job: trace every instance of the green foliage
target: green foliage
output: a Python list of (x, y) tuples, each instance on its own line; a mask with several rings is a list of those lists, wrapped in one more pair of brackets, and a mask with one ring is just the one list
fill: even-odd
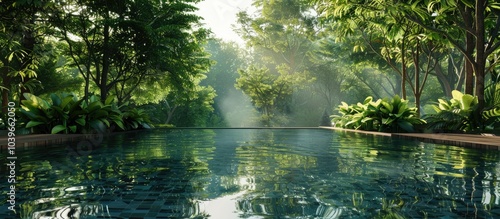
[[(481, 118), (476, 118), (475, 113), (478, 109), (478, 102), (477, 97), (468, 94), (464, 94), (459, 91), (455, 90), (452, 93), (452, 99), (448, 100), (438, 99), (438, 103), (434, 104), (433, 108), (436, 113), (428, 115), (424, 118), (427, 120), (429, 129), (436, 132), (471, 132), (492, 130), (500, 124), (500, 106), (495, 99), (495, 93), (491, 94), (492, 96), (487, 95), (487, 102), (489, 106), (484, 109), (480, 114)], [(498, 94), (498, 88), (495, 87), (496, 96)]]
[(151, 128), (149, 116), (144, 110), (135, 108), (128, 108), (128, 109), (124, 111), (122, 115), (123, 117), (123, 122), (124, 126), (122, 129), (128, 130), (142, 128)]
[(71, 94), (65, 93), (59, 95), (55, 94), (50, 95), (51, 101), (47, 101), (30, 93), (24, 93), (25, 99), (19, 109), (21, 119), (24, 123), (25, 128), (31, 129), (33, 133), (49, 133), (53, 134), (60, 133), (84, 133), (105, 132), (111, 128), (117, 127), (123, 130), (129, 130), (141, 128), (149, 128), (149, 119), (147, 115), (139, 109), (133, 108), (128, 108), (124, 110), (119, 110), (125, 106), (119, 107), (113, 102), (113, 97), (108, 97), (103, 104), (98, 96), (90, 96), (86, 102), (82, 99), (78, 100), (75, 95)]
[(310, 63), (308, 55), (313, 47), (313, 39), (319, 37), (316, 31), (318, 27), (312, 14), (313, 9), (305, 1), (297, 0), (278, 0), (274, 1), (256, 1), (254, 5), (259, 11), (250, 16), (247, 12), (241, 12), (237, 14), (239, 27), (237, 31), (251, 49), (254, 59), (249, 61), (249, 67), (238, 70), (240, 75), (235, 86), (249, 96), (253, 104), (260, 115), (257, 122), (261, 122), (263, 126), (282, 126), (289, 125), (290, 117), (293, 113), (300, 114), (301, 109), (303, 114), (310, 112), (295, 104), (297, 91), (304, 89), (307, 82), (312, 81), (307, 67)]
[(85, 96), (89, 95), (91, 89), (99, 90), (102, 102), (106, 99), (107, 95), (114, 95), (120, 104), (130, 100), (136, 103), (144, 103), (158, 101), (164, 98), (168, 93), (170, 86), (178, 90), (193, 87), (193, 78), (207, 70), (211, 63), (202, 46), (209, 31), (197, 27), (201, 18), (193, 13), (196, 9), (193, 5), (197, 0), (163, 1), (140, 0), (136, 1), (127, 0), (118, 2), (98, 1), (57, 1), (53, 7), (62, 9), (51, 14), (50, 20), (54, 26), (55, 36), (64, 41), (68, 46), (66, 50), (73, 64), (78, 70), (85, 82)]
[(68, 133), (77, 133), (77, 124), (85, 124), (85, 119), (81, 117), (79, 110), (81, 101), (78, 101), (75, 96), (68, 94), (63, 94), (59, 96), (54, 94), (51, 97), (52, 103), (34, 95), (25, 92), (24, 96), (26, 100), (22, 101), (21, 109), (19, 108), (21, 120), (26, 122), (25, 128), (32, 129), (34, 133), (57, 133), (61, 132)]
[(367, 97), (364, 102), (350, 105), (344, 102), (338, 107), (338, 111), (342, 114), (341, 116), (337, 115), (332, 115), (332, 122), (335, 127), (340, 127), (350, 129), (357, 129), (369, 131), (396, 132), (415, 132), (415, 125), (420, 125), (425, 123), (425, 121), (419, 118), (417, 112), (416, 108), (408, 106), (408, 101), (403, 99), (396, 95), (391, 99), (388, 98), (380, 99), (374, 102), (371, 96)]
[(252, 103), (261, 114), (260, 120), (264, 126), (272, 126), (275, 121), (279, 125), (286, 125), (286, 118), (280, 117), (282, 115), (287, 113), (288, 103), (294, 91), (307, 81), (306, 75), (292, 75), (288, 73), (286, 66), (281, 66), (281, 69), (276, 73), (272, 73), (268, 68), (251, 65), (245, 70), (240, 69), (238, 72), (240, 76), (236, 81), (236, 88), (241, 89), (246, 95), (250, 97)]

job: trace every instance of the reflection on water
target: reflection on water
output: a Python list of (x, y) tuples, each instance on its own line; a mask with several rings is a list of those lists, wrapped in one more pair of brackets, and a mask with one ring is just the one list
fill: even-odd
[[(218, 129), (214, 130), (157, 130), (111, 137), (88, 153), (78, 156), (67, 156), (73, 145), (42, 148), (18, 149), (17, 197), (18, 213), (21, 218), (249, 218), (495, 218), (500, 217), (500, 152), (479, 150), (398, 140), (347, 133), (337, 133), (326, 130), (264, 130), (242, 130)], [(6, 166), (1, 166), (1, 192), (7, 193)], [(12, 214), (6, 207), (0, 210), (0, 218), (6, 218)], [(5, 154), (0, 158), (5, 160)]]

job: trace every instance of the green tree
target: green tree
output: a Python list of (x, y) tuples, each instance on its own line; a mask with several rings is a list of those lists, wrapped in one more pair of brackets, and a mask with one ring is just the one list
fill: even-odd
[[(325, 20), (337, 30), (341, 32), (340, 37), (347, 38), (353, 35), (359, 36), (360, 42), (352, 49), (357, 50), (369, 49), (375, 54), (384, 60), (396, 72), (400, 75), (401, 93), (403, 98), (407, 99), (407, 90), (412, 92), (416, 106), (420, 109), (422, 94), (429, 77), (440, 61), (437, 53), (448, 48), (445, 42), (431, 32), (417, 24), (408, 18), (408, 11), (413, 10), (419, 12), (423, 10), (418, 4), (412, 4), (402, 1), (365, 1), (360, 4), (349, 1), (337, 1), (336, 4), (331, 4), (321, 1), (316, 1)], [(441, 77), (444, 82), (445, 78)]]
[(214, 99), (217, 95), (214, 89), (210, 86), (203, 86), (199, 83), (206, 77), (202, 76), (198, 76), (193, 82), (195, 86), (189, 90), (185, 90), (181, 91), (177, 90), (172, 85), (169, 89), (168, 95), (156, 103), (150, 103), (143, 106), (145, 108), (152, 119), (152, 122), (159, 124), (172, 125), (178, 127), (206, 127), (213, 124), (211, 120), (215, 118), (212, 115), (214, 111)]
[[(496, 64), (497, 60), (495, 57), (500, 46), (500, 3), (493, 0), (478, 0), (473, 2), (462, 0), (455, 0), (451, 1), (417, 1), (412, 5), (403, 5), (407, 12), (406, 18), (435, 33), (441, 36), (458, 50), (462, 52), (465, 57), (466, 83), (465, 94), (472, 94), (473, 90), (478, 99), (478, 117), (485, 105), (485, 97), (484, 93), (486, 76)], [(475, 79), (474, 90), (472, 84), (472, 79), (474, 75)], [(410, 10), (418, 6), (421, 10)], [(493, 62), (488, 63), (489, 60), (493, 60)]]
[[(237, 86), (251, 98), (259, 112), (263, 113), (265, 125), (270, 125), (271, 117), (279, 115), (285, 117), (292, 112), (293, 96), (293, 91), (301, 87), (296, 84), (305, 84), (309, 78), (307, 70), (307, 56), (312, 44), (311, 37), (314, 37), (316, 24), (314, 14), (311, 9), (304, 1), (294, 0), (281, 0), (277, 1), (255, 1), (254, 5), (260, 10), (254, 16), (242, 11), (238, 15), (238, 26), (237, 31), (243, 38), (252, 50), (254, 58), (253, 65), (245, 70), (240, 70), (240, 78)], [(263, 83), (262, 87), (256, 90), (251, 86), (261, 86), (248, 83)], [(260, 94), (249, 94), (256, 92)], [(254, 98), (261, 96), (258, 100)]]
[(305, 81), (304, 77), (299, 77), (296, 75), (289, 75), (287, 69), (277, 72), (280, 74), (274, 74), (270, 73), (269, 69), (265, 67), (259, 67), (252, 65), (245, 70), (241, 69), (237, 72), (241, 75), (236, 81), (236, 87), (242, 90), (245, 94), (249, 96), (254, 105), (262, 115), (261, 120), (263, 125), (268, 127), (276, 124), (279, 125), (285, 125), (287, 121), (278, 121), (283, 119), (282, 113), (286, 113), (287, 109), (280, 105), (287, 101), (294, 90), (298, 87)]
[(48, 99), (50, 94), (63, 92), (76, 94), (79, 96), (83, 96), (82, 89), (84, 85), (84, 82), (77, 69), (73, 66), (71, 66), (69, 58), (65, 56), (65, 49), (67, 49), (67, 44), (61, 41), (57, 42), (48, 40), (44, 42), (45, 52), (43, 54), (43, 60), (39, 64), (37, 68), (37, 80), (42, 84), (31, 91), (32, 94)]
[(191, 3), (195, 3), (199, 0), (167, 1), (156, 1), (142, 0), (140, 1), (122, 1), (118, 2), (104, 1), (71, 1), (59, 2), (58, 8), (62, 10), (53, 16), (54, 23), (60, 32), (61, 36), (69, 45), (68, 53), (74, 63), (78, 68), (85, 81), (85, 97), (89, 94), (92, 87), (100, 92), (100, 96), (104, 101), (109, 94), (116, 95), (120, 103), (132, 98), (137, 90), (146, 83), (157, 84), (159, 88), (171, 85), (181, 88), (193, 86), (192, 77), (206, 70), (210, 63), (201, 45), (206, 37), (206, 29), (195, 29), (200, 17), (193, 14), (196, 9)]
[(218, 95), (214, 99), (214, 118), (213, 122), (218, 122), (210, 125), (213, 126), (228, 126), (232, 127), (237, 126), (241, 126), (250, 122), (244, 116), (251, 113), (248, 109), (251, 105), (247, 98), (244, 95), (241, 90), (236, 89), (235, 86), (236, 80), (239, 76), (238, 71), (239, 68), (245, 68), (250, 58), (246, 55), (244, 50), (237, 44), (230, 42), (224, 42), (220, 39), (211, 39), (206, 46), (206, 49), (211, 55), (210, 59), (214, 61), (214, 63), (207, 74), (207, 78), (201, 81), (200, 85), (213, 87)]
[[(17, 89), (22, 90), (18, 94), (25, 90), (34, 89), (37, 65), (41, 58), (41, 47), (39, 46), (42, 42), (42, 35), (40, 29), (44, 27), (40, 21), (40, 16), (43, 16), (43, 10), (48, 7), (49, 1), (42, 0), (32, 1), (4, 0), (0, 2), (0, 72), (1, 82), (0, 87), (2, 95), (2, 112), (6, 113), (9, 97)], [(20, 99), (21, 94), (16, 99)]]

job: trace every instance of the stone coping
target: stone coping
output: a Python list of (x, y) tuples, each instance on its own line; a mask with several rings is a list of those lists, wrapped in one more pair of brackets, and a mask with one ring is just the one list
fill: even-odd
[(493, 150), (500, 150), (500, 136), (490, 135), (485, 135), (445, 133), (389, 133), (357, 130), (345, 129), (333, 127), (322, 126), (319, 128), (348, 132), (358, 133), (370, 135), (376, 135), (390, 137), (398, 139), (407, 139), (438, 144), (442, 144), (458, 146), (473, 148), (488, 149)]
[[(113, 135), (123, 133), (131, 133), (143, 131), (146, 129), (142, 129), (140, 130), (136, 130), (121, 132), (115, 132), (99, 134), (37, 134), (17, 135), (14, 137), (16, 142), (15, 147), (17, 148), (21, 148), (39, 146), (46, 146), (54, 144), (59, 144), (76, 142), (95, 139), (102, 138)], [(4, 152), (3, 151), (8, 148), (8, 138), (7, 134), (2, 134), (0, 137), (0, 151)]]

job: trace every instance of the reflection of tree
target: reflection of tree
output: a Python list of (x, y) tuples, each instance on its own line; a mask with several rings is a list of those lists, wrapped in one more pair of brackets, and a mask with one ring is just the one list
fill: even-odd
[[(109, 207), (116, 212), (135, 210), (129, 208), (136, 203), (153, 203), (158, 199), (157, 206), (172, 206), (163, 214), (178, 217), (182, 217), (202, 214), (197, 206), (194, 196), (203, 191), (208, 182), (201, 180), (209, 174), (207, 162), (212, 159), (214, 147), (213, 139), (214, 133), (208, 130), (203, 132), (168, 133), (150, 135), (146, 133), (122, 135), (117, 135), (105, 142), (99, 147), (84, 156), (69, 157), (66, 152), (53, 148), (49, 151), (60, 151), (47, 156), (35, 155), (27, 155), (22, 158), (30, 161), (20, 163), (21, 169), (19, 176), (19, 199), (24, 201), (21, 205), (21, 214), (26, 218), (35, 218), (60, 214), (71, 215), (77, 219), (79, 215), (92, 216), (109, 216), (109, 212), (103, 211)], [(123, 153), (113, 153), (118, 150)]]
[[(301, 130), (263, 130), (261, 131), (255, 131), (251, 138), (244, 142), (239, 143), (239, 145), (236, 149), (236, 156), (240, 161), (237, 172), (238, 175), (254, 178), (255, 184), (252, 190), (247, 191), (245, 197), (239, 200), (237, 208), (245, 214), (268, 215), (279, 216), (295, 217), (307, 215), (335, 215), (336, 211), (328, 207), (314, 203), (310, 196), (309, 183), (316, 180), (313, 176), (308, 174), (314, 173), (318, 166), (319, 158), (311, 153), (307, 153), (310, 149), (310, 134), (314, 132)], [(317, 143), (318, 150), (322, 151), (326, 151), (330, 139), (328, 136), (318, 136)], [(324, 208), (318, 214), (319, 205)]]
[[(265, 217), (304, 217), (313, 215), (317, 217), (330, 218), (346, 217), (383, 218), (403, 216), (416, 218), (456, 216), (490, 218), (498, 216), (500, 191), (499, 184), (500, 168), (498, 151), (486, 151), (381, 138), (313, 130), (229, 130), (157, 130), (137, 134), (117, 135), (103, 142), (101, 146), (83, 156), (68, 157), (67, 152), (50, 148), (40, 148), (21, 155), (24, 159), (20, 163), (18, 193), (22, 213), (26, 219), (32, 217), (35, 213), (49, 215), (64, 212), (84, 216), (100, 216), (129, 218), (134, 210), (162, 209), (158, 213), (165, 217), (205, 217), (206, 213), (202, 206), (212, 200), (230, 196), (242, 215), (259, 215)], [(3, 176), (6, 170), (4, 166), (0, 170)]]
[[(345, 178), (346, 183), (353, 185), (360, 183), (356, 191), (370, 191), (363, 194), (366, 206), (361, 209), (382, 204), (381, 208), (388, 217), (402, 214), (417, 217), (429, 216), (438, 217), (444, 217), (449, 211), (453, 214), (469, 217), (490, 217), (494, 214), (491, 210), (492, 202), (490, 196), (499, 197), (492, 192), (489, 185), (495, 185), (495, 180), (491, 179), (491, 173), (498, 161), (499, 154), (488, 151), (481, 151), (465, 148), (394, 140), (389, 138), (365, 137), (359, 134), (347, 133), (340, 133), (339, 141), (340, 145), (338, 160), (340, 173), (346, 174)], [(356, 179), (365, 179), (370, 181), (365, 183)], [(365, 200), (378, 200), (371, 203)], [(386, 217), (383, 213), (377, 217)], [(343, 185), (343, 187), (349, 188), (350, 186)]]

